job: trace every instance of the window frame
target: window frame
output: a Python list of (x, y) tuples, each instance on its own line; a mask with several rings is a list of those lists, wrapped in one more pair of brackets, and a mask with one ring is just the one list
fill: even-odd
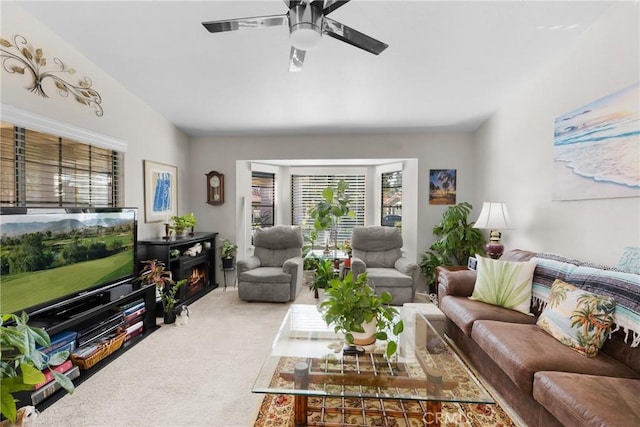
[[(252, 211), (251, 220), (252, 228), (265, 227), (270, 227), (275, 225), (276, 218), (275, 220), (276, 211), (275, 207), (276, 203), (275, 196), (276, 198), (276, 174), (271, 172), (251, 171), (251, 178), (252, 200), (251, 205)], [(262, 198), (260, 203), (254, 203), (253, 199), (254, 189), (259, 189), (259, 191), (262, 195), (262, 190), (270, 188), (271, 190), (271, 204), (266, 203), (262, 203)], [(259, 223), (255, 223), (253, 214), (256, 209), (263, 211), (265, 208), (270, 209), (271, 215), (271, 223), (265, 225), (262, 221)], [(271, 187), (267, 186), (255, 185), (254, 179), (262, 179), (271, 180)]]
[[(400, 227), (402, 226), (402, 197), (403, 187), (402, 170), (401, 169), (381, 173), (380, 202), (380, 225)], [(399, 191), (400, 197), (399, 196), (400, 205), (393, 205), (385, 204), (385, 199), (386, 197), (385, 190), (394, 190)], [(393, 225), (385, 223), (385, 216), (396, 215), (400, 216), (400, 221), (396, 221)], [(389, 185), (389, 182), (394, 178), (393, 175), (396, 175), (395, 180), (396, 181), (394, 185)]]

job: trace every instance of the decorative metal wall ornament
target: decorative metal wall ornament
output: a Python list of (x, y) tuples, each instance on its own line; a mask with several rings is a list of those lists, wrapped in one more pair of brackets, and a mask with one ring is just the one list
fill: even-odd
[(41, 48), (34, 49), (22, 35), (14, 35), (13, 44), (0, 37), (0, 54), (4, 70), (11, 74), (25, 74), (25, 70), (30, 72), (33, 78), (33, 83), (29, 90), (43, 97), (48, 98), (42, 86), (45, 79), (49, 78), (53, 80), (60, 96), (67, 97), (71, 94), (78, 102), (92, 108), (97, 116), (103, 116), (102, 100), (100, 94), (91, 87), (92, 81), (86, 76), (75, 85), (64, 80), (58, 75), (62, 73), (75, 74), (76, 70), (68, 67), (58, 58), (54, 56), (53, 61), (59, 69), (49, 70), (44, 70), (47, 64), (47, 60), (44, 56)]

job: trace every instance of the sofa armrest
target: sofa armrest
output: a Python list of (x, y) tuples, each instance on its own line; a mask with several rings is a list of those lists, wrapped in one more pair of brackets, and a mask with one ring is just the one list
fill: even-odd
[(236, 264), (237, 272), (238, 275), (246, 271), (254, 269), (260, 267), (261, 263), (260, 259), (257, 256), (253, 255), (245, 259), (238, 260)]
[(438, 298), (440, 302), (443, 297), (448, 295), (468, 297), (472, 295), (474, 289), (476, 277), (476, 271), (466, 269), (466, 267), (452, 267), (440, 266), (436, 268), (436, 274), (438, 286)]
[(351, 262), (351, 269), (354, 280), (361, 274), (365, 272), (367, 267), (365, 262), (361, 259), (357, 257), (352, 257)]

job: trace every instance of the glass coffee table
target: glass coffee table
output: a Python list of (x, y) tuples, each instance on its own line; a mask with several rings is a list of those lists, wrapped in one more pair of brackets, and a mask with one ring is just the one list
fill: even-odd
[[(308, 410), (324, 412), (331, 412), (331, 405), (322, 404), (309, 406), (309, 400), (316, 402), (330, 401), (334, 398), (349, 399), (352, 404), (359, 399), (374, 399), (380, 402), (380, 407), (367, 409), (369, 413), (378, 411), (382, 417), (385, 413), (385, 401), (398, 400), (414, 408), (409, 416), (414, 418), (421, 417), (424, 423), (438, 426), (443, 419), (441, 402), (477, 403), (494, 404), (493, 398), (445, 340), (433, 329), (426, 318), (415, 309), (399, 308), (406, 329), (398, 338), (398, 352), (388, 360), (384, 355), (386, 342), (379, 342), (364, 348), (365, 352), (361, 354), (342, 354), (344, 339), (327, 326), (316, 305), (294, 305), (290, 306), (272, 346), (271, 353), (267, 358), (256, 380), (252, 392), (268, 394), (288, 394), (294, 396), (294, 416), (296, 426), (315, 425), (327, 425), (322, 421), (307, 420)], [(405, 410), (401, 409), (387, 409), (386, 413)], [(362, 410), (356, 406), (355, 411)]]

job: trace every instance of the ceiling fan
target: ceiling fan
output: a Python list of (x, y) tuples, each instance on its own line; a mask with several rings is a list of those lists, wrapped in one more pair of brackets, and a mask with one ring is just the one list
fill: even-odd
[(320, 41), (322, 33), (376, 55), (385, 50), (388, 45), (353, 29), (326, 16), (350, 1), (348, 0), (341, 1), (333, 0), (283, 0), (289, 9), (287, 13), (279, 15), (262, 16), (206, 22), (201, 23), (209, 32), (214, 33), (244, 29), (289, 25), (291, 46), (289, 72), (301, 72), (306, 51), (313, 49)]

